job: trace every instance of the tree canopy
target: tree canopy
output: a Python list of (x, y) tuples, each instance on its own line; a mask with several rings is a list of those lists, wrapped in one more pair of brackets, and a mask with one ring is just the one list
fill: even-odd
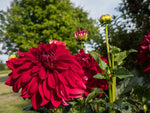
[(0, 40), (3, 44), (3, 49), (5, 49), (6, 53), (15, 52), (19, 49), (19, 50), (23, 51), (27, 51), (32, 47), (36, 47), (40, 42), (47, 43), (49, 39), (53, 39), (60, 40), (66, 43), (66, 44), (68, 48), (72, 53), (76, 52), (79, 48), (76, 42), (73, 38), (73, 32), (81, 28), (81, 30), (86, 29), (88, 32), (88, 38), (94, 37), (94, 35), (99, 33), (98, 27), (95, 26), (95, 22), (94, 20), (90, 18), (89, 20), (88, 16), (88, 12), (83, 11), (83, 9), (79, 7), (73, 7), (73, 4), (68, 0), (14, 0), (11, 2), (11, 6), (6, 12), (2, 11), (0, 13), (0, 20), (1, 24), (0, 28), (2, 35), (1, 39)]

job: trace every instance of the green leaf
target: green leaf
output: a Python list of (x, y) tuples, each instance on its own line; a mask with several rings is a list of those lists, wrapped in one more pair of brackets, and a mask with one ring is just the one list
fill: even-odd
[(100, 58), (100, 54), (96, 52), (92, 51), (88, 51), (89, 54), (94, 58), (96, 62), (99, 62)]
[(95, 97), (98, 96), (98, 95), (103, 93), (103, 91), (101, 89), (97, 88), (93, 88), (91, 94), (90, 92), (87, 98), (86, 97), (85, 103), (87, 103)]
[(122, 52), (115, 54), (115, 56), (114, 61), (118, 64), (116, 65), (120, 65), (125, 58), (131, 53), (133, 52), (137, 52), (137, 50), (133, 49), (129, 50), (126, 50)]
[(93, 76), (93, 78), (100, 79), (106, 79), (104, 75), (100, 73), (97, 73), (97, 74)]
[(111, 46), (110, 44), (110, 52), (113, 54), (119, 53), (121, 50), (121, 49), (115, 46)]
[(141, 78), (139, 78), (135, 76), (131, 78), (125, 78), (124, 80), (119, 83), (119, 85), (117, 85), (116, 92), (116, 97), (118, 98), (126, 93), (127, 93), (132, 90), (133, 86), (134, 86), (139, 83), (139, 82)]
[(103, 72), (106, 73), (107, 71), (107, 67), (108, 67), (107, 63), (103, 61), (100, 57), (101, 55), (99, 53), (92, 51), (88, 51), (88, 52), (96, 61), (100, 67)]
[(115, 71), (115, 76), (121, 79), (129, 77), (133, 77), (134, 75), (129, 72), (126, 68), (120, 67), (122, 68), (117, 68)]

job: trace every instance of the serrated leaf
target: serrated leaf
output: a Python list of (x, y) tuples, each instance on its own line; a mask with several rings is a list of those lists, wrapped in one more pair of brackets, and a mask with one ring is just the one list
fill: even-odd
[(137, 52), (137, 50), (133, 49), (129, 49), (131, 50), (126, 50), (122, 52), (120, 52), (116, 54), (115, 55), (114, 61), (118, 64), (116, 65), (120, 65), (125, 58), (131, 53), (133, 52)]
[(106, 103), (106, 107), (110, 108), (121, 111), (120, 105), (119, 107), (116, 103)]
[(104, 75), (100, 73), (97, 73), (97, 74), (93, 76), (93, 78), (100, 79), (106, 79)]
[(92, 51), (88, 51), (89, 54), (94, 58), (96, 62), (99, 62), (100, 58), (100, 54), (96, 52)]
[(121, 79), (129, 77), (133, 77), (135, 75), (132, 74), (126, 69), (122, 67), (121, 68), (117, 68), (115, 71), (115, 76)]
[(116, 54), (120, 52), (121, 50), (121, 49), (115, 46), (111, 46), (110, 44), (110, 51), (112, 54)]
[(134, 85), (138, 84), (138, 78), (134, 76), (135, 77), (130, 78), (126, 78), (122, 81), (118, 84), (120, 85), (117, 85), (116, 92), (116, 97), (118, 98), (128, 92), (131, 91)]
[(106, 73), (107, 71), (107, 67), (108, 67), (107, 63), (103, 61), (100, 57), (101, 55), (99, 53), (92, 51), (88, 51), (88, 52), (96, 61), (100, 67), (103, 72)]
[(85, 101), (85, 103), (89, 102), (89, 101), (100, 94), (104, 93), (103, 92), (101, 89), (97, 88), (93, 88), (91, 93), (89, 93)]

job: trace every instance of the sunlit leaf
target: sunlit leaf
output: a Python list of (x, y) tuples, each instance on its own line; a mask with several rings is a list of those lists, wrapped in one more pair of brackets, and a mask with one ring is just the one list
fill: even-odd
[(133, 77), (135, 75), (132, 74), (126, 69), (122, 67), (121, 68), (117, 68), (115, 71), (115, 76), (121, 79), (129, 77)]

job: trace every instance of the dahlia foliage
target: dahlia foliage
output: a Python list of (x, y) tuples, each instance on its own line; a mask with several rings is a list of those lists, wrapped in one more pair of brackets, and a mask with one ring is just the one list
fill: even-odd
[(139, 60), (139, 64), (146, 62), (148, 62), (148, 64), (146, 68), (145, 67), (144, 72), (150, 70), (150, 32), (147, 32), (147, 35), (144, 36), (139, 48), (138, 52), (139, 52), (138, 56), (137, 57)]
[[(108, 87), (106, 79), (96, 79), (92, 77), (98, 73), (100, 73), (104, 74), (101, 70), (99, 66), (92, 56), (90, 54), (86, 54), (82, 48), (80, 51), (80, 53), (76, 54), (75, 57), (76, 59), (82, 67), (83, 70), (85, 74), (88, 78), (87, 83), (86, 81), (86, 85), (87, 89), (86, 89), (84, 94), (86, 95), (84, 96), (88, 96), (89, 93), (91, 93), (92, 88), (99, 88), (103, 90), (104, 91), (105, 91), (109, 88)], [(101, 59), (107, 63), (108, 63), (107, 59), (103, 58), (102, 54), (101, 57), (100, 55)], [(102, 96), (102, 94), (99, 95)]]
[(54, 109), (58, 107), (59, 105), (63, 105), (66, 106), (68, 101), (73, 98), (77, 98), (82, 97), (82, 94), (86, 88), (85, 84), (86, 80), (86, 78), (83, 71), (81, 66), (80, 65), (74, 58), (74, 57), (69, 51), (64, 44), (60, 41), (53, 41), (50, 45), (49, 43), (45, 44), (42, 44), (44, 43), (39, 44), (37, 48), (32, 48), (27, 52), (18, 52), (19, 54), (19, 58), (13, 58), (7, 61), (7, 65), (12, 71), (9, 75), (8, 79), (5, 83), (10, 86), (13, 86), (13, 90), (14, 92), (18, 92), (20, 88), (22, 88), (21, 95), (24, 99), (28, 98), (31, 99), (32, 104), (35, 110), (36, 110), (41, 107), (45, 107), (48, 109)]

